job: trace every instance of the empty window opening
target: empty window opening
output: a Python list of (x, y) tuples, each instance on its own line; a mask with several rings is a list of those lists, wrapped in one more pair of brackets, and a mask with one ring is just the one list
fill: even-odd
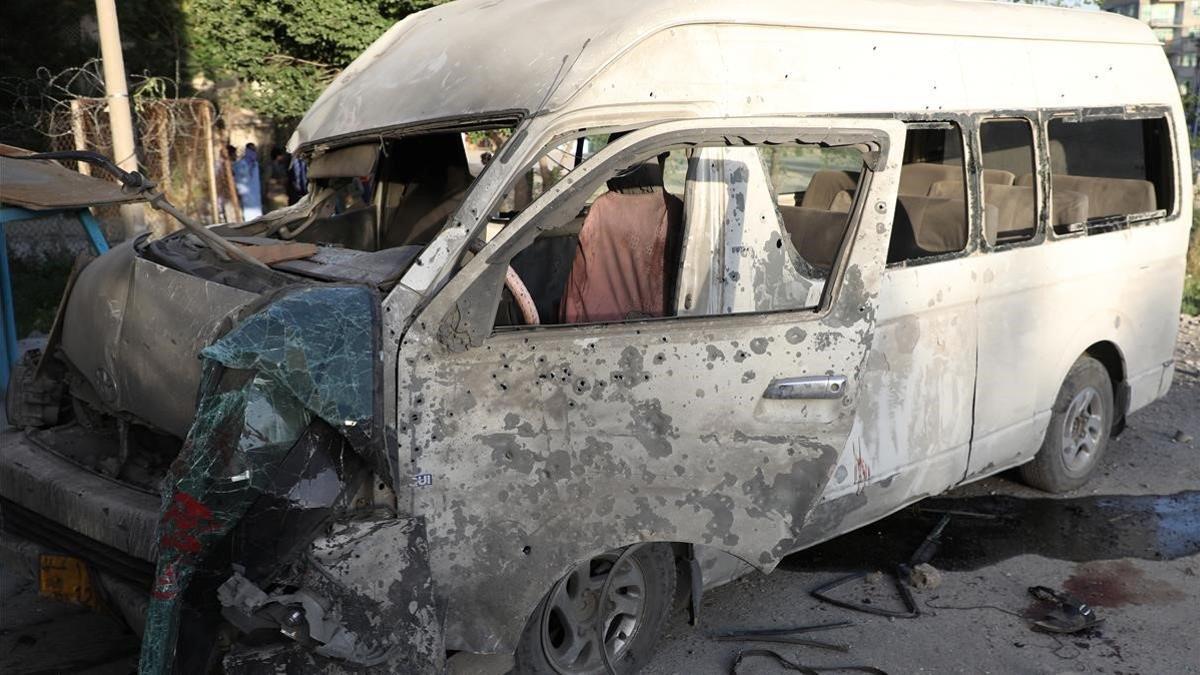
[[(1021, 242), (1033, 239), (1037, 231), (1037, 200), (1035, 184), (1014, 185), (1017, 176), (1033, 175), (1035, 171), (1034, 138), (1031, 124), (1024, 120), (986, 120), (980, 128), (983, 173), (992, 180), (983, 180), (984, 235), (988, 244), (994, 246)], [(1072, 199), (1063, 199), (1055, 204), (1059, 207), (1067, 207), (1075, 203)], [(1073, 212), (1055, 210), (1069, 223)]]
[[(783, 144), (739, 147), (696, 145), (664, 149), (642, 161), (606, 173), (581, 211), (568, 213), (548, 206), (535, 241), (512, 258), (510, 265), (536, 309), (540, 324), (583, 324), (634, 321), (655, 318), (812, 309), (819, 307), (826, 283), (844, 241), (859, 192), (864, 157), (857, 148)], [(505, 285), (496, 319), (496, 327), (521, 326), (528, 316), (510, 283)]]
[[(1174, 162), (1168, 124), (1165, 118), (1135, 120), (1109, 119), (1074, 120), (1059, 118), (1049, 122), (1049, 146), (1051, 162), (1051, 194), (1057, 221), (1060, 210), (1066, 211), (1064, 204), (1073, 204), (1073, 217), (1055, 227), (1056, 233), (1065, 234), (1085, 231), (1094, 233), (1117, 229), (1131, 223), (1160, 217), (1172, 211), (1174, 206)], [(1018, 185), (1033, 185), (1033, 175), (1018, 178)]]
[[(962, 132), (956, 124), (912, 124), (907, 132), (904, 160), (900, 175), (899, 192), (887, 262), (892, 264), (965, 250), (968, 240), (968, 226)], [(1003, 179), (1003, 175), (995, 173), (994, 178)]]

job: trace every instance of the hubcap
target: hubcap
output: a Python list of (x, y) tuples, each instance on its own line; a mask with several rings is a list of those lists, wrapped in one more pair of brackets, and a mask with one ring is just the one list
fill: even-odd
[(1068, 407), (1062, 433), (1062, 448), (1064, 463), (1068, 471), (1076, 473), (1086, 469), (1094, 459), (1103, 437), (1104, 429), (1104, 412), (1101, 397), (1095, 388), (1087, 387), (1076, 395)]
[[(617, 570), (612, 569), (619, 556), (615, 554), (605, 554), (576, 567), (554, 587), (541, 619), (541, 640), (546, 658), (558, 672), (567, 674), (604, 672), (605, 665), (599, 650), (602, 642), (611, 662), (616, 662), (624, 653), (642, 624), (645, 610), (645, 578), (640, 566), (632, 557), (627, 557)], [(598, 612), (604, 612), (603, 632), (598, 631)], [(611, 575), (606, 599), (599, 597)]]

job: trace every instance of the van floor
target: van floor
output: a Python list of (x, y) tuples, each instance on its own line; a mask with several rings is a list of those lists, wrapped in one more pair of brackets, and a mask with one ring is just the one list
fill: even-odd
[[(725, 675), (739, 650), (766, 647), (807, 666), (866, 664), (894, 673), (1039, 672), (1193, 672), (1195, 626), (1200, 625), (1200, 460), (1200, 319), (1185, 319), (1178, 348), (1176, 381), (1169, 395), (1131, 418), (1128, 430), (1111, 445), (1100, 473), (1084, 490), (1063, 496), (1061, 507), (1006, 474), (960, 489), (923, 507), (998, 514), (1001, 522), (983, 521), (975, 529), (967, 516), (952, 520), (941, 553), (931, 561), (944, 575), (939, 588), (915, 593), (922, 617), (890, 620), (820, 604), (807, 591), (847, 571), (865, 569), (900, 552), (906, 556), (937, 519), (910, 509), (814, 549), (790, 556), (772, 576), (753, 575), (705, 594), (701, 628), (689, 627), (682, 609), (675, 612), (651, 664), (642, 672), (652, 674)], [(20, 570), (0, 568), (0, 673), (129, 673), (136, 667), (137, 637), (115, 618), (41, 597)], [(1105, 623), (1080, 635), (1056, 636), (1031, 631), (1022, 615), (1033, 605), (1026, 588), (1041, 584), (1086, 596)], [(849, 619), (854, 626), (808, 637), (851, 645), (848, 655), (783, 645), (720, 643), (705, 636), (726, 630), (783, 628)], [(503, 673), (506, 659), (461, 659), (452, 673)], [(881, 586), (843, 589), (878, 602), (892, 601)], [(766, 661), (747, 661), (740, 672), (785, 672)]]

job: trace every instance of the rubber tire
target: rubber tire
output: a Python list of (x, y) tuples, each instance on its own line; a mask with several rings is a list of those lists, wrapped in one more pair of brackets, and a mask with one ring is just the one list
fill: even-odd
[[(644, 572), (647, 588), (647, 610), (643, 627), (638, 631), (629, 647), (613, 665), (617, 672), (623, 674), (637, 673), (653, 655), (664, 625), (670, 615), (677, 578), (673, 550), (668, 544), (647, 544), (632, 553)], [(541, 642), (541, 618), (553, 589), (553, 585), (528, 620), (515, 653), (515, 667), (512, 672), (517, 675), (558, 675), (558, 671), (549, 663), (544, 654)], [(596, 675), (608, 675), (603, 667), (596, 671)]]
[[(1112, 382), (1107, 370), (1100, 362), (1086, 354), (1076, 361), (1068, 373), (1055, 401), (1050, 422), (1042, 445), (1032, 461), (1020, 467), (1021, 476), (1028, 485), (1050, 493), (1061, 493), (1075, 490), (1085, 485), (1100, 464), (1109, 442), (1113, 425), (1115, 407)], [(1078, 393), (1090, 385), (1100, 393), (1104, 418), (1103, 428), (1109, 430), (1101, 438), (1089, 464), (1081, 471), (1069, 472), (1063, 459), (1062, 438), (1067, 408)]]

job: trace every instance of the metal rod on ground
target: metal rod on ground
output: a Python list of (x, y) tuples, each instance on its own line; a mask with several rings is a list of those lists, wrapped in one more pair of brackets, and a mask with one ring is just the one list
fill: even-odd
[(737, 639), (749, 637), (772, 636), (784, 636), (823, 631), (852, 626), (854, 622), (848, 621), (835, 622), (790, 628), (755, 630), (731, 631), (714, 635), (713, 639)]
[[(132, 172), (138, 169), (132, 117), (130, 106), (116, 10), (115, 0), (95, 0), (110, 126), (112, 136), (113, 154), (117, 165), (123, 169)], [(126, 205), (121, 208), (127, 239), (144, 231), (144, 210), (138, 205)]]

